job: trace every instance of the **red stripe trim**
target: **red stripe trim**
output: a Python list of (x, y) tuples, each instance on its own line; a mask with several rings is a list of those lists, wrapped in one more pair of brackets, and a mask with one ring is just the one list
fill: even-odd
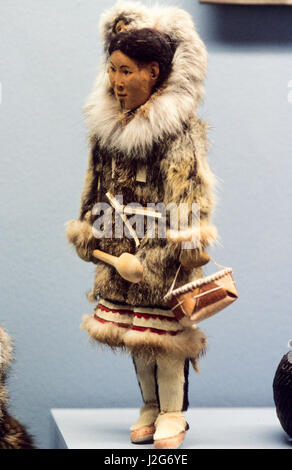
[(161, 330), (153, 328), (141, 327), (136, 326), (132, 326), (132, 330), (141, 331), (149, 331), (153, 333), (156, 333), (160, 335), (167, 334), (171, 334), (169, 335), (175, 336), (180, 331), (169, 331)]
[(99, 317), (95, 314), (94, 313), (94, 318), (101, 323), (106, 324), (106, 323), (110, 323), (115, 325), (119, 327), (125, 328), (129, 328), (131, 325), (109, 321), (103, 319)]
[(164, 320), (171, 322), (177, 322), (176, 318), (172, 317), (168, 317), (163, 315), (155, 314), (142, 313), (138, 312), (134, 312), (130, 310), (120, 310), (106, 307), (100, 304), (99, 303), (97, 308), (103, 311), (108, 312), (117, 313), (123, 315), (121, 314), (133, 315), (138, 318), (143, 318), (147, 320), (151, 319), (155, 319)]
[(93, 318), (103, 324), (110, 323), (119, 327), (127, 328), (131, 328), (132, 330), (144, 332), (147, 331), (161, 335), (166, 334), (170, 334), (171, 336), (175, 336), (176, 334), (180, 332), (181, 331), (169, 331), (161, 330), (153, 328), (142, 327), (127, 325), (129, 324), (124, 324), (105, 320), (99, 317), (95, 314), (94, 314)]
[(138, 318), (143, 318), (147, 320), (149, 319), (153, 319), (166, 320), (170, 322), (177, 322), (176, 318), (163, 316), (164, 315), (153, 314), (155, 315), (144, 313), (140, 313), (134, 312), (134, 316)]
[(115, 313), (124, 314), (132, 315), (133, 313), (132, 311), (128, 310), (120, 310), (106, 307), (100, 304), (96, 307), (103, 311)]

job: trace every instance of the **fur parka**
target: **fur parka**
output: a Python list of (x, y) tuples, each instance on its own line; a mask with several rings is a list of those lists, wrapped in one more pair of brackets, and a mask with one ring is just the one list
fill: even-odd
[[(196, 110), (204, 94), (203, 81), (206, 73), (207, 55), (205, 47), (196, 31), (190, 15), (181, 9), (165, 6), (148, 8), (136, 2), (119, 2), (115, 8), (102, 16), (100, 28), (105, 51), (114, 32), (114, 26), (120, 18), (126, 21), (129, 28), (151, 27), (167, 34), (176, 46), (170, 75), (167, 80), (148, 100), (133, 113), (121, 114), (119, 106), (111, 92), (107, 74), (108, 58), (106, 54), (93, 90), (85, 107), (85, 111), (89, 128), (89, 161), (81, 203), (79, 219), (68, 222), (67, 235), (81, 259), (97, 263), (94, 287), (89, 294), (89, 300), (94, 301), (100, 297), (111, 301), (134, 306), (166, 308), (163, 298), (169, 289), (180, 264), (181, 244), (164, 238), (149, 238), (145, 234), (137, 248), (133, 239), (125, 236), (121, 238), (96, 238), (92, 229), (95, 217), (93, 208), (97, 202), (109, 202), (106, 195), (108, 191), (114, 195), (123, 195), (123, 205), (135, 202), (145, 207), (150, 203), (176, 204), (187, 203), (190, 216), (192, 203), (200, 203), (200, 224), (208, 235), (202, 238), (200, 248), (205, 248), (216, 236), (216, 230), (210, 222), (214, 203), (214, 189), (215, 178), (209, 167), (206, 156), (208, 125), (196, 117)], [(167, 340), (160, 335), (157, 339), (152, 338), (150, 333), (142, 339), (138, 332), (127, 332), (128, 340), (118, 334), (113, 325), (99, 325), (90, 315), (84, 321), (85, 329), (99, 341), (115, 346), (125, 345), (133, 350), (146, 344), (187, 357), (196, 357), (205, 345), (205, 336), (198, 328), (182, 330), (175, 340), (177, 345), (168, 346)], [(96, 248), (116, 256), (128, 252), (136, 255), (143, 267), (144, 279), (138, 284), (132, 284), (123, 279), (112, 267), (93, 258), (92, 252)], [(176, 283), (177, 287), (202, 276), (202, 270), (185, 271), (181, 269)], [(146, 166), (146, 182), (136, 181), (140, 165)], [(193, 249), (188, 253), (193, 256)]]
[(12, 361), (12, 343), (10, 337), (0, 325), (0, 449), (33, 449), (34, 447), (32, 438), (28, 433), (24, 427), (19, 421), (12, 417), (8, 411), (8, 396), (5, 384), (7, 373)]

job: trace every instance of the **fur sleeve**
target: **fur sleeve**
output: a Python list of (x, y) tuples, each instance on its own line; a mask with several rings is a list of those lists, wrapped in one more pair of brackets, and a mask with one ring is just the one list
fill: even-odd
[[(182, 137), (177, 139), (169, 150), (167, 158), (163, 160), (162, 167), (165, 183), (165, 204), (174, 203), (178, 206), (183, 203), (187, 208), (188, 214), (188, 226), (192, 227), (192, 211), (197, 212), (197, 208), (192, 206), (194, 203), (199, 205), (200, 224), (200, 248), (204, 248), (216, 240), (216, 228), (211, 224), (212, 215), (215, 205), (215, 191), (216, 179), (210, 168), (207, 158), (207, 124), (195, 119)], [(179, 228), (182, 229), (185, 222), (179, 219)]]
[[(169, 258), (169, 263), (175, 257), (181, 261), (183, 266), (200, 265), (200, 257), (203, 265), (205, 257), (204, 251), (207, 246), (214, 243), (217, 237), (217, 231), (211, 220), (215, 202), (214, 188), (216, 183), (216, 179), (209, 166), (206, 155), (207, 145), (207, 139), (206, 135), (207, 125), (197, 119), (187, 131), (170, 145), (167, 155), (161, 162), (161, 169), (164, 179), (164, 206), (173, 203), (178, 207), (183, 203), (185, 212), (183, 221), (179, 210), (178, 213), (178, 228), (182, 228), (182, 223), (187, 221), (186, 232), (192, 232), (193, 213), (198, 218), (197, 205), (193, 206), (193, 202), (199, 204), (199, 219), (196, 223), (194, 231), (200, 236), (196, 240), (196, 249), (181, 250), (181, 241), (174, 237), (161, 240), (152, 240), (147, 243), (144, 241), (141, 248), (138, 252), (138, 258), (143, 261), (143, 267), (152, 266), (153, 262), (153, 253), (159, 254), (160, 259)], [(167, 229), (173, 229), (168, 220)], [(177, 235), (182, 233), (176, 230)]]
[(79, 216), (78, 220), (72, 220), (67, 223), (66, 233), (68, 241), (75, 246), (78, 256), (85, 261), (97, 263), (97, 260), (92, 255), (92, 251), (98, 248), (98, 240), (94, 237), (92, 229), (92, 208), (95, 202), (97, 183), (97, 173), (95, 170), (94, 155), (92, 150), (89, 155), (88, 169), (86, 171), (84, 187), (81, 197), (81, 204)]

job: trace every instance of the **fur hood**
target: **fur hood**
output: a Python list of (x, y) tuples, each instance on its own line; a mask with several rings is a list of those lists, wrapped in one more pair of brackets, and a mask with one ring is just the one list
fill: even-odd
[(89, 130), (89, 144), (91, 148), (98, 139), (100, 146), (116, 151), (120, 151), (132, 158), (145, 160), (154, 142), (158, 142), (169, 136), (174, 136), (183, 131), (184, 125), (193, 117), (198, 106), (204, 95), (203, 81), (205, 77), (207, 65), (207, 53), (204, 45), (197, 33), (191, 17), (186, 11), (175, 7), (159, 6), (148, 7), (136, 2), (119, 1), (114, 8), (104, 13), (100, 21), (100, 32), (105, 51), (107, 50), (113, 31), (114, 25), (119, 17), (124, 17), (131, 28), (139, 28), (148, 27), (157, 29), (161, 32), (166, 33), (176, 45), (176, 50), (173, 60), (171, 73), (167, 81), (149, 100), (136, 111), (132, 119), (124, 126), (122, 120), (123, 116), (120, 111), (119, 105), (110, 92), (110, 86), (107, 73), (108, 57), (106, 53), (101, 65), (99, 74), (85, 107), (85, 113)]

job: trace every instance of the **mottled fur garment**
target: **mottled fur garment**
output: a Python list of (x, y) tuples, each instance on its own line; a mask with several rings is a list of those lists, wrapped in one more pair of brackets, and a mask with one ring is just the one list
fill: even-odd
[(7, 333), (0, 327), (0, 449), (33, 449), (34, 447), (32, 437), (27, 432), (23, 425), (9, 414), (8, 409), (8, 397), (5, 385), (5, 381), (8, 369), (12, 361), (12, 347), (11, 340)]
[[(202, 237), (199, 249), (203, 249), (216, 238), (216, 231), (211, 222), (214, 200), (215, 179), (207, 160), (207, 125), (197, 117), (196, 110), (204, 94), (203, 82), (207, 66), (206, 48), (197, 33), (191, 17), (187, 12), (175, 7), (163, 6), (146, 7), (136, 2), (119, 2), (117, 6), (103, 15), (100, 28), (106, 54), (93, 90), (86, 105), (85, 110), (89, 131), (89, 163), (82, 195), (79, 219), (69, 222), (67, 230), (68, 239), (76, 248), (78, 255), (86, 261), (93, 261), (92, 250), (99, 249), (115, 256), (128, 252), (136, 255), (143, 267), (143, 281), (138, 284), (132, 284), (124, 280), (113, 267), (101, 262), (97, 264), (94, 286), (89, 295), (89, 300), (96, 301), (99, 297), (115, 302), (135, 306), (167, 307), (162, 299), (169, 289), (180, 264), (181, 246), (180, 242), (173, 242), (164, 237), (149, 238), (146, 234), (140, 238), (140, 247), (136, 247), (134, 240), (125, 234), (120, 237), (94, 238), (92, 229), (96, 216), (94, 205), (99, 202), (108, 203), (107, 191), (116, 196), (122, 195), (124, 205), (135, 202), (144, 207), (148, 204), (184, 204), (188, 207), (187, 216), (190, 223), (194, 203), (200, 204), (200, 224), (210, 236)], [(107, 73), (109, 58), (107, 51), (117, 23), (122, 18), (128, 29), (153, 28), (167, 35), (175, 48), (170, 75), (167, 79), (151, 96), (147, 102), (128, 114), (122, 114), (118, 103), (113, 94)], [(82, 326), (96, 339), (113, 347), (124, 345), (133, 352), (159, 351), (182, 358), (199, 357), (206, 345), (205, 335), (197, 328), (187, 329), (174, 336), (157, 334), (152, 332), (130, 331), (125, 335), (114, 322), (99, 323), (91, 316), (86, 316)], [(176, 287), (202, 276), (202, 268), (191, 271), (181, 269), (177, 278)], [(147, 182), (136, 179), (141, 164), (146, 166)], [(115, 217), (111, 227), (115, 234), (116, 224)], [(168, 215), (167, 228), (172, 228)], [(189, 249), (190, 258), (195, 254)]]

